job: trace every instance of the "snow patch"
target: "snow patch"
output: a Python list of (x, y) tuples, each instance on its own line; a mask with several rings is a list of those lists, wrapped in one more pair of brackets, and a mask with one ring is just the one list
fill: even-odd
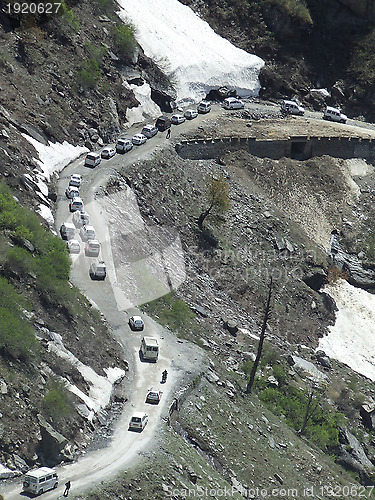
[(216, 34), (206, 22), (201, 19), (188, 7), (175, 0), (117, 0), (121, 9), (118, 14), (125, 23), (131, 22), (136, 28), (136, 37), (147, 56), (156, 61), (172, 81), (177, 91), (177, 101), (186, 103), (200, 101), (210, 89), (225, 86), (236, 89), (239, 95), (244, 96), (257, 95), (260, 88), (258, 77), (260, 69), (264, 64), (263, 60), (236, 47), (227, 40)]
[(49, 225), (53, 225), (54, 223), (54, 218), (51, 210), (48, 206), (41, 204), (40, 204), (36, 210), (41, 216), (41, 217), (45, 219)]
[(41, 143), (27, 134), (22, 133), (22, 136), (26, 138), (34, 147), (37, 151), (39, 155), (39, 160), (35, 160), (40, 167), (46, 180), (49, 181), (51, 176), (54, 172), (59, 172), (67, 165), (85, 152), (89, 151), (88, 148), (79, 146), (74, 146), (66, 141), (62, 143), (53, 143), (49, 142), (47, 146)]
[(61, 335), (53, 333), (52, 341), (49, 344), (49, 349), (63, 359), (67, 361), (79, 371), (87, 383), (90, 385), (89, 394), (86, 394), (77, 387), (69, 382), (67, 384), (69, 390), (78, 396), (86, 405), (90, 411), (89, 418), (91, 420), (95, 413), (106, 407), (109, 403), (114, 383), (121, 379), (125, 375), (125, 371), (119, 368), (108, 368), (104, 370), (107, 376), (105, 377), (98, 374), (90, 367), (84, 364), (67, 349), (64, 346)]
[(338, 308), (335, 325), (329, 327), (329, 334), (320, 340), (318, 350), (322, 350), (329, 356), (347, 365), (353, 370), (367, 377), (372, 380), (375, 380), (375, 296), (362, 289), (356, 288), (343, 280), (339, 280), (335, 285), (326, 285), (322, 291), (330, 295), (335, 301)]
[(143, 122), (145, 117), (149, 117), (154, 118), (160, 115), (160, 108), (151, 99), (151, 90), (150, 86), (146, 82), (142, 86), (123, 84), (132, 90), (137, 100), (139, 101), (140, 105), (136, 107), (127, 109), (126, 116), (129, 126), (135, 123), (139, 123)]

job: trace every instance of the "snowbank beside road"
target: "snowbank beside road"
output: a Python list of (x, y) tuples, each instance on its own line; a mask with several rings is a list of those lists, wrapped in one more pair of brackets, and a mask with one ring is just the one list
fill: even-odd
[(236, 89), (241, 96), (257, 95), (260, 87), (258, 79), (259, 71), (264, 64), (263, 60), (236, 47), (213, 31), (208, 24), (202, 20), (188, 7), (175, 0), (117, 0), (121, 8), (119, 15), (124, 22), (131, 22), (136, 28), (136, 38), (147, 56), (159, 64), (175, 85), (177, 92), (177, 101), (181, 103), (196, 102), (202, 99), (210, 89), (225, 86)]

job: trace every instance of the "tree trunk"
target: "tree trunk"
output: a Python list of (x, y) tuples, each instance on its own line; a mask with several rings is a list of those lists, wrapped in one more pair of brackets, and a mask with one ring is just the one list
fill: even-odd
[(257, 353), (256, 359), (255, 359), (250, 376), (249, 381), (246, 388), (246, 393), (249, 394), (252, 392), (253, 385), (255, 380), (255, 377), (260, 360), (261, 359), (266, 330), (268, 319), (269, 321), (271, 307), (270, 305), (272, 294), (272, 276), (271, 278), (269, 286), (268, 296), (265, 308), (264, 316)]

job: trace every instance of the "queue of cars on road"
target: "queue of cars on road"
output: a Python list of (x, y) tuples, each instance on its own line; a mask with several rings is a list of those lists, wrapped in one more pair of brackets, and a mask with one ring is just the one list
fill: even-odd
[[(79, 254), (81, 251), (81, 242), (75, 237), (77, 229), (81, 240), (84, 245), (84, 252), (85, 256), (98, 258), (100, 254), (101, 248), (100, 242), (96, 238), (96, 232), (94, 227), (89, 224), (90, 220), (89, 214), (84, 211), (83, 201), (80, 197), (79, 189), (81, 185), (82, 179), (81, 174), (73, 174), (65, 191), (66, 197), (70, 200), (69, 207), (70, 212), (73, 212), (72, 218), (72, 222), (66, 222), (61, 225), (60, 230), (61, 237), (67, 241), (67, 247), (70, 254)], [(101, 259), (90, 263), (89, 272), (91, 279), (104, 280), (106, 276), (106, 268), (105, 264)], [(113, 156), (111, 150), (108, 157)]]

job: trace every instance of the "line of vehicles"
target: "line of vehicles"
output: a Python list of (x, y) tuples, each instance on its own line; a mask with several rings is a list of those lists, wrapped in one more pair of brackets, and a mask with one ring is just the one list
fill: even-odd
[[(294, 115), (303, 116), (305, 112), (305, 109), (295, 101), (289, 100), (283, 100), (281, 107), (281, 112), (286, 115), (290, 114)], [(327, 106), (324, 111), (322, 118), (326, 120), (331, 121), (342, 123), (346, 123), (347, 119), (348, 119), (346, 115), (341, 112), (338, 108), (330, 107), (332, 106)]]
[[(67, 240), (67, 245), (68, 249), (71, 254), (79, 254), (81, 251), (81, 244), (76, 237), (76, 231), (78, 231), (80, 239), (84, 245), (84, 250), (85, 256), (98, 258), (100, 254), (101, 248), (100, 242), (96, 239), (96, 232), (94, 226), (90, 225), (90, 216), (84, 209), (83, 201), (80, 197), (79, 189), (82, 181), (82, 176), (79, 174), (73, 174), (70, 179), (69, 184), (66, 189), (65, 194), (70, 201), (69, 206), (69, 210), (73, 213), (72, 218), (72, 222), (66, 222), (61, 225), (60, 232), (62, 239)], [(106, 277), (106, 266), (103, 260), (97, 260), (90, 263), (89, 272), (91, 279), (104, 280)]]

